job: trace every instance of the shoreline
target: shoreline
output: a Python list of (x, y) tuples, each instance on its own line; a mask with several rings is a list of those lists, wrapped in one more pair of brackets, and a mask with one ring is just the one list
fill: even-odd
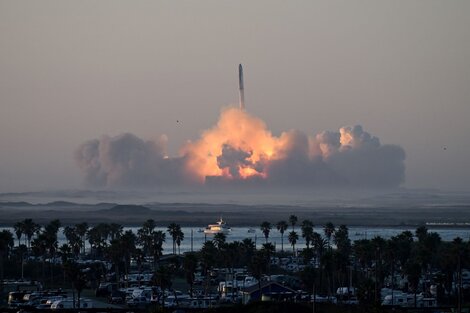
[(221, 204), (199, 203), (151, 203), (143, 205), (110, 203), (102, 202), (94, 204), (84, 204), (58, 201), (44, 204), (33, 204), (26, 202), (0, 202), (0, 226), (8, 227), (26, 218), (30, 218), (40, 224), (45, 224), (54, 219), (59, 219), (63, 226), (72, 225), (86, 221), (91, 225), (95, 225), (99, 223), (116, 223), (132, 227), (140, 227), (147, 219), (153, 219), (157, 225), (165, 226), (175, 222), (184, 227), (202, 228), (222, 217), (233, 227), (258, 227), (263, 221), (267, 221), (274, 225), (279, 221), (288, 219), (289, 215), (296, 215), (300, 224), (302, 220), (308, 219), (317, 225), (325, 225), (328, 221), (338, 225), (343, 224), (352, 227), (363, 227), (414, 228), (423, 225), (430, 229), (470, 229), (470, 204), (463, 203), (435, 204), (400, 204), (378, 203), (374, 204), (366, 203), (343, 205), (334, 204), (326, 205), (288, 205), (284, 204), (246, 205), (229, 203)]

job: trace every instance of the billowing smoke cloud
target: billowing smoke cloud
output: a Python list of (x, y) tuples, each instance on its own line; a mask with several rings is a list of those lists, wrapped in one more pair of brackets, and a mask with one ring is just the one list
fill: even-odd
[(75, 153), (75, 158), (80, 168), (85, 174), (85, 178), (87, 182), (93, 185), (104, 186), (142, 186), (160, 184), (179, 184), (184, 176), (184, 158), (168, 158), (165, 153), (165, 147), (166, 139), (164, 136), (157, 141), (145, 141), (132, 134), (127, 133), (114, 137), (104, 136), (99, 139), (92, 140), (85, 143), (80, 146)]
[(328, 167), (334, 171), (343, 182), (350, 185), (363, 186), (379, 186), (387, 187), (396, 186), (403, 182), (405, 169), (404, 163), (405, 155), (404, 151), (401, 147), (393, 145), (381, 145), (379, 139), (364, 131), (360, 125), (352, 127), (344, 127), (340, 129), (339, 133), (323, 132), (310, 141), (311, 147), (311, 153), (314, 155), (320, 155)]
[(82, 144), (76, 151), (76, 159), (79, 166), (85, 174), (86, 181), (94, 185), (119, 186), (202, 184), (217, 182), (242, 184), (282, 185), (351, 186), (395, 187), (404, 181), (404, 165), (405, 153), (401, 147), (392, 145), (382, 145), (377, 137), (372, 136), (359, 126), (340, 128), (339, 132), (326, 131), (313, 136), (294, 130), (282, 133), (279, 137), (273, 136), (262, 120), (236, 108), (228, 108), (223, 111), (217, 124), (212, 128), (203, 132), (200, 138), (183, 146), (178, 157), (167, 157), (165, 150), (166, 138), (155, 141), (145, 141), (131, 134), (125, 134), (115, 137), (106, 136)]

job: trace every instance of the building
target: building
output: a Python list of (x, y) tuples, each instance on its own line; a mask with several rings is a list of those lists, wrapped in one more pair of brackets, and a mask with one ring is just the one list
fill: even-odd
[(261, 282), (261, 288), (259, 284), (253, 285), (243, 289), (241, 293), (242, 293), (242, 300), (244, 305), (252, 301), (282, 301), (286, 300), (290, 301), (294, 300), (295, 296), (297, 295), (296, 291), (288, 287), (282, 285), (276, 282), (270, 281)]

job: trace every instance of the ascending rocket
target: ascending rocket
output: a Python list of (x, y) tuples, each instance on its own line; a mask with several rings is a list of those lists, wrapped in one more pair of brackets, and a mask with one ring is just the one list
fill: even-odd
[(241, 110), (245, 110), (244, 95), (243, 75), (243, 69), (241, 64), (239, 64), (239, 105)]

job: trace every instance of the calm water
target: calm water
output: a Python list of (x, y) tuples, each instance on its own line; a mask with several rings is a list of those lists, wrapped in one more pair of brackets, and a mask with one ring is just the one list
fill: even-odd
[[(349, 236), (352, 241), (360, 239), (370, 239), (376, 236), (380, 236), (387, 239), (404, 231), (408, 230), (414, 233), (415, 228), (402, 228), (364, 227), (349, 227)], [(214, 235), (206, 235), (198, 230), (198, 228), (182, 227), (185, 237), (180, 247), (181, 252), (191, 251), (191, 233), (192, 235), (192, 246), (193, 250), (199, 250), (202, 246), (205, 240), (211, 240)], [(265, 242), (264, 236), (258, 226), (252, 226), (256, 233), (248, 233), (249, 227), (233, 227), (231, 233), (227, 235), (227, 242), (240, 241), (246, 238), (251, 238), (256, 244), (258, 248)], [(465, 240), (470, 240), (470, 229), (462, 228), (434, 228), (429, 231), (437, 232), (444, 241), (452, 241), (455, 237), (460, 237)], [(275, 245), (277, 250), (281, 250), (281, 235), (276, 229), (272, 229), (268, 241)], [(171, 253), (172, 249), (172, 241), (170, 236), (162, 226), (156, 228), (166, 233), (166, 241), (164, 245), (164, 253)], [(296, 247), (304, 247), (305, 243), (300, 234), (300, 227), (296, 226), (296, 230), (299, 234), (299, 240)], [(284, 249), (292, 249), (287, 240), (287, 235), (291, 230), (291, 226), (284, 235)], [(61, 231), (59, 234), (59, 246), (66, 242), (65, 237)], [(131, 230), (136, 234), (139, 227), (125, 227), (124, 230)], [(323, 235), (323, 229), (320, 227), (316, 227), (315, 230)], [(0, 228), (9, 230), (14, 233), (12, 228)], [(90, 246), (87, 241), (87, 248)], [(17, 240), (15, 240), (15, 245), (17, 244)]]

